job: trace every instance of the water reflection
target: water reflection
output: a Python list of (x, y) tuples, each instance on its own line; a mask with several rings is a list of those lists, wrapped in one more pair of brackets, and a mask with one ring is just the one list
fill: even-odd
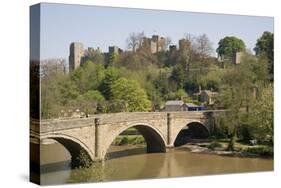
[(263, 171), (268, 171), (273, 170), (273, 159), (249, 158), (243, 158), (191, 153), (186, 150), (178, 148), (166, 153), (144, 153), (146, 148), (142, 147), (135, 148), (131, 146), (113, 146), (107, 156), (108, 160), (102, 165), (97, 164), (89, 169), (84, 168), (76, 169), (71, 169), (70, 160), (70, 155), (63, 147), (58, 144), (52, 144), (41, 147), (41, 160), (42, 162), (41, 169), (43, 173), (41, 177), (42, 184), (56, 184), (89, 181), (87, 182), (98, 181), (127, 180), (134, 179), (169, 177), (204, 175), (228, 173)]

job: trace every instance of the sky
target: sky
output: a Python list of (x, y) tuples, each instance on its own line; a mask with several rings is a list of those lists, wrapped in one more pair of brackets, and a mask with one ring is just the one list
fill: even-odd
[(177, 11), (168, 11), (139, 9), (119, 8), (77, 5), (55, 4), (41, 3), (40, 32), (40, 59), (57, 58), (63, 58), (68, 62), (69, 48), (70, 42), (82, 42), (85, 48), (90, 47), (99, 48), (104, 52), (108, 52), (108, 46), (116, 45), (123, 49), (127, 49), (126, 40), (131, 32), (144, 32), (148, 38), (155, 34), (165, 37), (169, 36), (172, 40), (172, 43), (177, 45), (179, 39), (183, 38), (186, 33), (197, 35), (206, 34), (212, 43), (214, 51), (218, 46), (218, 41), (226, 36), (235, 36), (241, 39), (245, 42), (247, 48), (252, 50), (255, 46), (257, 38), (261, 36), (264, 31), (274, 32), (274, 19), (271, 17), (245, 16), (218, 14), (197, 13)]

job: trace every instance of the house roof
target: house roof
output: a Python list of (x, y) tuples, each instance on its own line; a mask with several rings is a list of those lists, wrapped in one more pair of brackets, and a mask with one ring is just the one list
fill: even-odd
[(192, 103), (185, 103), (185, 105), (187, 105), (189, 107), (196, 107), (198, 106)]
[(171, 105), (179, 105), (180, 106), (184, 104), (184, 102), (180, 100), (170, 100), (165, 103), (166, 106)]

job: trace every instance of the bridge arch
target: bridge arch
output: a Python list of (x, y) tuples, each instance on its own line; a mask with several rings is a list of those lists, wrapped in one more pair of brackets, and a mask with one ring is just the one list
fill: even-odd
[(104, 152), (104, 156), (102, 157), (105, 157), (111, 144), (112, 144), (116, 137), (126, 130), (133, 127), (137, 129), (140, 134), (144, 137), (147, 147), (147, 153), (166, 152), (166, 141), (163, 135), (160, 130), (159, 130), (153, 126), (147, 123), (135, 123), (121, 128), (114, 132), (108, 141), (106, 142)]
[[(63, 134), (50, 134), (39, 137), (41, 140), (48, 139), (52, 139), (58, 142), (59, 143), (70, 153), (71, 157), (71, 163), (72, 167), (76, 167), (88, 165), (85, 163), (92, 161), (94, 158), (94, 156), (90, 149), (87, 146), (87, 145), (77, 138), (73, 137), (69, 135)], [(80, 157), (79, 159), (81, 152), (83, 152), (83, 157), (84, 157), (81, 161)]]
[(174, 137), (172, 141), (172, 142), (175, 147), (178, 146), (182, 145), (186, 143), (187, 143), (188, 139), (197, 138), (202, 139), (207, 138), (210, 134), (210, 132), (208, 128), (203, 122), (199, 121), (190, 121), (192, 122), (188, 122), (185, 124), (177, 127)]

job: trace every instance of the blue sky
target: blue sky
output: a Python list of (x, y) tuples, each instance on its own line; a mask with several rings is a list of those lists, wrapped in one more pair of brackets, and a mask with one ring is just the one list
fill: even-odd
[(183, 37), (185, 33), (197, 35), (206, 33), (216, 50), (218, 41), (225, 36), (235, 36), (242, 39), (248, 48), (253, 49), (257, 38), (265, 31), (269, 31), (273, 32), (274, 28), (274, 21), (272, 17), (243, 16), (219, 14), (193, 13), (189, 12), (135, 9), (117, 8), (103, 7), (76, 5), (54, 4), (43, 3), (41, 6), (41, 43), (40, 45), (41, 59), (52, 58), (65, 58), (68, 62), (69, 44), (74, 41), (83, 43), (85, 48), (90, 47), (100, 47), (103, 52), (107, 52), (110, 45), (116, 45), (126, 50), (126, 40), (130, 32), (139, 32), (144, 31), (145, 35), (149, 37), (154, 34), (158, 34), (165, 37), (167, 36), (171, 37), (173, 43), (177, 44), (179, 39)]

